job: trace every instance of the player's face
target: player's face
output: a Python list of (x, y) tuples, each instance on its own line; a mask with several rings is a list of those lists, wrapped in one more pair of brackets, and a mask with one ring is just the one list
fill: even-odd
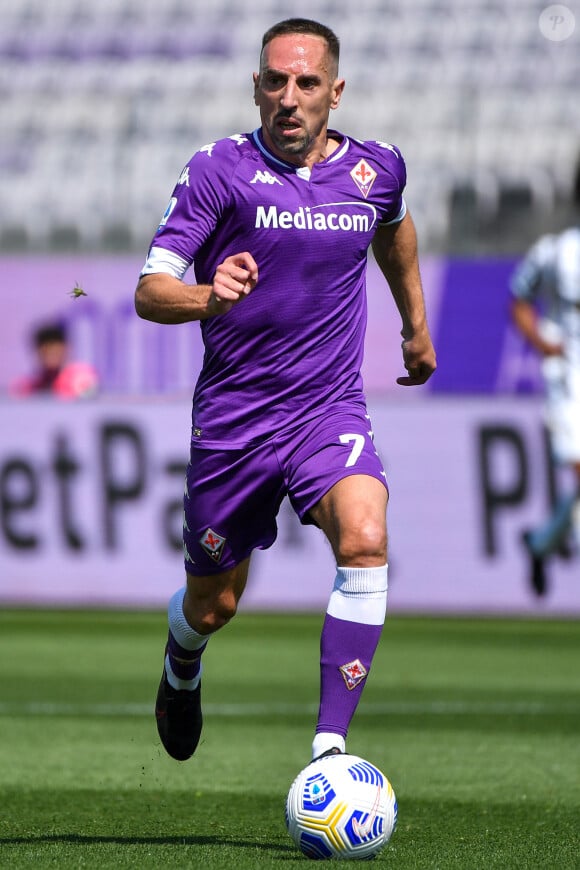
[(304, 34), (288, 34), (276, 37), (267, 44), (262, 53), (259, 75), (254, 73), (255, 101), (259, 108), (264, 138), (269, 148), (282, 159), (300, 165), (307, 165), (326, 157), (326, 134), (330, 110), (338, 106), (345, 82), (337, 78), (336, 65), (329, 55), (326, 43), (321, 37)]

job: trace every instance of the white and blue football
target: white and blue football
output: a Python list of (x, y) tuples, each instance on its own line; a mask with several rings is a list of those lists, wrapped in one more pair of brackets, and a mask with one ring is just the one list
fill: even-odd
[(323, 757), (311, 763), (300, 772), (290, 787), (286, 804), (286, 825), (291, 838), (303, 854), (312, 859), (367, 859), (378, 853), (391, 837), (397, 823), (397, 802), (393, 788), (386, 776), (375, 765), (360, 757), (347, 754), (336, 754)]

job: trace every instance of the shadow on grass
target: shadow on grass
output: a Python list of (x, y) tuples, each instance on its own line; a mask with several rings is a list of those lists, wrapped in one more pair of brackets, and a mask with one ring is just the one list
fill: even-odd
[(243, 853), (253, 852), (258, 860), (260, 855), (269, 860), (296, 856), (296, 850), (286, 832), (279, 798), (265, 795), (208, 792), (198, 797), (188, 792), (151, 792), (76, 790), (61, 789), (53, 791), (45, 789), (20, 791), (11, 788), (7, 790), (9, 812), (4, 814), (0, 837), (0, 849), (32, 849), (40, 853), (57, 847), (113, 850), (121, 855), (135, 847), (173, 850), (177, 848), (208, 850), (208, 854)]
[(269, 842), (262, 843), (255, 839), (243, 839), (218, 835), (186, 836), (108, 836), (69, 834), (63, 834), (19, 836), (15, 837), (0, 837), (0, 845), (47, 845), (56, 844), (79, 845), (99, 845), (114, 844), (123, 846), (132, 845), (191, 846), (229, 846), (243, 848), (260, 849), (266, 851), (296, 854), (296, 849), (290, 844), (280, 844)]
[[(222, 816), (217, 815), (215, 799), (196, 806), (196, 814), (191, 823), (199, 826), (200, 833), (179, 834), (175, 824), (184, 825), (183, 814), (176, 823), (175, 806), (155, 815), (156, 829), (143, 832), (142, 805), (129, 799), (123, 801), (123, 811), (105, 816), (105, 802), (94, 802), (91, 807), (91, 820), (81, 809), (75, 824), (87, 833), (72, 831), (72, 815), (66, 821), (53, 811), (30, 813), (30, 804), (22, 799), (17, 813), (12, 802), (12, 819), (20, 818), (20, 831), (0, 838), (0, 850), (11, 851), (10, 861), (0, 861), (2, 867), (46, 866), (79, 867), (78, 853), (82, 853), (83, 866), (94, 868), (157, 868), (164, 866), (210, 870), (286, 867), (302, 867), (305, 860), (293, 846), (280, 821), (277, 802), (266, 796), (248, 795), (233, 806), (231, 797), (221, 802)], [(413, 870), (436, 866), (451, 870), (480, 867), (575, 870), (579, 868), (580, 841), (577, 803), (547, 805), (543, 803), (433, 800), (412, 800), (404, 797), (400, 803), (400, 825), (386, 848), (389, 864), (399, 870)], [(224, 805), (228, 806), (227, 824), (216, 826), (216, 818), (223, 818)], [(101, 818), (102, 830), (95, 829), (95, 817)], [(53, 830), (60, 817), (60, 831)]]

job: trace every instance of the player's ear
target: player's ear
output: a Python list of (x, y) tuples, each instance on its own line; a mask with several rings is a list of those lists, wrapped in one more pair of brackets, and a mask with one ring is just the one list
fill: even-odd
[(253, 73), (254, 96), (254, 101), (255, 105), (259, 105), (258, 95), (257, 93), (259, 85), (259, 74), (257, 73)]
[(331, 109), (335, 109), (338, 107), (345, 85), (345, 80), (336, 78), (334, 82), (332, 89), (332, 94)]

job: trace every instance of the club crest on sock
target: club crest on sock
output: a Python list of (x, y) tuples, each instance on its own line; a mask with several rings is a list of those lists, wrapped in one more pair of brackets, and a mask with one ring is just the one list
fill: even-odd
[(356, 659), (339, 667), (339, 669), (344, 679), (346, 686), (349, 691), (354, 689), (358, 685), (366, 678), (368, 672), (367, 670), (359, 659)]

